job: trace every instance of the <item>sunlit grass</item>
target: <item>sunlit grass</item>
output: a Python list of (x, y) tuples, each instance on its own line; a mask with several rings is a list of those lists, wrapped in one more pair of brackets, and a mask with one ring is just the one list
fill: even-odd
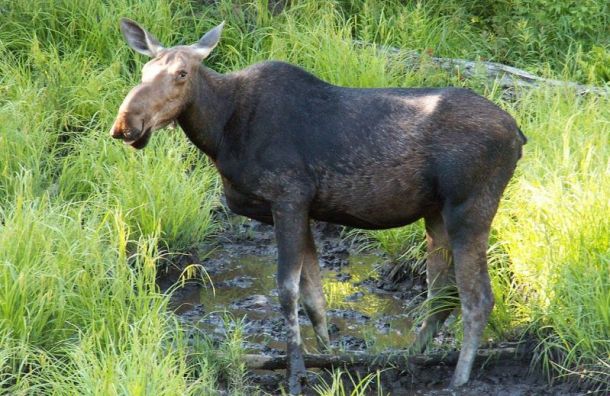
[[(183, 135), (161, 131), (147, 152), (137, 153), (108, 138), (108, 130), (122, 97), (139, 77), (126, 72), (128, 49), (122, 46), (115, 15), (104, 4), (65, 1), (44, 3), (16, 2), (3, 6), (0, 40), (2, 79), (0, 106), (0, 323), (0, 383), (4, 394), (197, 394), (218, 388), (217, 379), (225, 370), (216, 363), (207, 365), (207, 372), (199, 377), (187, 356), (191, 352), (181, 327), (167, 310), (167, 297), (159, 294), (154, 280), (162, 246), (172, 252), (198, 244), (213, 231), (211, 212), (217, 205), (217, 181), (213, 170), (186, 141)], [(119, 15), (159, 15), (172, 27), (169, 8), (178, 6), (177, 2), (162, 4), (147, 2), (129, 10), (126, 4), (113, 3)], [(199, 353), (203, 360), (208, 349)], [(240, 369), (233, 370), (234, 378)]]
[[(130, 234), (120, 213), (107, 213), (102, 216), (86, 216), (78, 207), (56, 206), (43, 197), (37, 202), (16, 204), (1, 212), (2, 224), (0, 228), (1, 301), (0, 333), (4, 334), (2, 348), (16, 352), (7, 358), (15, 383), (15, 391), (40, 388), (48, 390), (54, 386), (46, 376), (56, 374), (70, 364), (70, 358), (99, 359), (108, 354), (120, 355), (119, 351), (124, 348), (138, 348), (132, 337), (148, 337), (156, 343), (157, 352), (150, 348), (149, 353), (165, 356), (161, 349), (171, 331), (170, 320), (165, 308), (168, 299), (157, 293), (155, 284), (156, 240), (154, 236), (137, 241), (138, 250), (133, 257), (126, 250)], [(131, 361), (124, 355), (115, 357), (127, 364)], [(81, 366), (74, 361), (81, 371), (91, 366)], [(155, 368), (144, 364), (143, 370)], [(57, 378), (65, 378), (67, 371)]]
[(524, 110), (521, 122), (531, 139), (531, 146), (527, 150), (518, 176), (509, 189), (507, 199), (496, 223), (498, 238), (503, 240), (514, 278), (514, 286), (520, 293), (514, 294), (521, 319), (536, 324), (531, 326), (541, 339), (542, 361), (547, 368), (563, 369), (580, 367), (579, 375), (583, 377), (594, 376), (608, 386), (610, 382), (610, 372), (592, 374), (591, 366), (599, 367), (598, 360), (610, 355), (610, 222), (607, 217), (610, 212), (610, 153), (607, 142), (610, 135), (610, 106), (607, 99), (589, 98), (584, 100), (561, 92), (553, 96), (541, 91), (527, 96), (520, 105)]
[(321, 382), (313, 387), (317, 394), (321, 396), (360, 396), (377, 394), (378, 395), (385, 395), (380, 378), (380, 372), (371, 373), (361, 378), (359, 375), (355, 377), (349, 372), (341, 370), (333, 370), (331, 378), (327, 381), (321, 377)]
[(211, 212), (218, 204), (218, 185), (216, 175), (209, 163), (203, 160), (182, 134), (163, 130), (157, 133), (146, 151), (137, 152), (115, 141), (110, 141), (105, 133), (101, 136), (94, 130), (91, 135), (76, 140), (73, 151), (61, 160), (61, 174), (58, 180), (58, 195), (65, 200), (90, 200), (90, 204), (110, 208), (117, 207), (124, 211), (130, 225), (140, 234), (147, 235), (159, 229), (163, 242), (174, 249), (188, 248), (201, 241), (214, 230)]

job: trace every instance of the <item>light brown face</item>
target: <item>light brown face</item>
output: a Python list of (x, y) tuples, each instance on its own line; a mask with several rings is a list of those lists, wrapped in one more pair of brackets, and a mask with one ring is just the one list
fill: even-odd
[(157, 57), (146, 63), (142, 71), (142, 82), (131, 90), (124, 100), (119, 109), (118, 115), (112, 129), (112, 137), (123, 139), (124, 143), (128, 144), (137, 149), (143, 148), (148, 142), (151, 135), (155, 130), (165, 127), (177, 117), (190, 101), (193, 83), (201, 60), (186, 49), (170, 49), (161, 51)]
[(138, 52), (154, 58), (144, 65), (142, 72), (142, 82), (130, 91), (119, 108), (118, 115), (110, 131), (112, 138), (121, 139), (126, 143), (137, 149), (145, 148), (153, 132), (166, 126), (177, 118), (190, 102), (201, 62), (217, 44), (223, 24), (219, 25), (203, 36), (199, 42), (190, 46), (180, 46), (167, 49), (163, 48), (155, 38), (133, 21), (122, 19), (121, 24), (121, 29), (129, 45)]

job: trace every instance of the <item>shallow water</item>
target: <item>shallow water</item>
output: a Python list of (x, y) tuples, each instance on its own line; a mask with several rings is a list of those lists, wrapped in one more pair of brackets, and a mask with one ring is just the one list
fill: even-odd
[[(233, 221), (231, 226), (215, 240), (215, 252), (201, 262), (196, 252), (176, 260), (167, 272), (159, 274), (158, 282), (161, 290), (168, 290), (179, 278), (180, 271), (192, 263), (200, 263), (206, 268), (213, 282), (203, 285), (189, 284), (172, 292), (171, 307), (181, 320), (199, 328), (201, 332), (219, 340), (227, 337), (227, 330), (235, 329), (235, 322), (240, 322), (245, 351), (269, 355), (285, 353), (285, 326), (279, 309), (275, 279), (277, 251), (275, 247), (272, 228), (256, 222)], [(343, 239), (337, 230), (316, 224), (314, 230), (323, 276), (325, 294), (329, 305), (328, 316), (331, 339), (334, 349), (379, 351), (405, 349), (413, 342), (409, 312), (423, 301), (426, 285), (419, 279), (407, 279), (398, 284), (392, 280), (379, 283), (377, 267), (388, 262), (377, 254), (354, 252), (351, 245)], [(386, 394), (456, 395), (489, 394), (521, 395), (526, 394), (584, 394), (561, 384), (550, 388), (543, 376), (531, 372), (527, 359), (475, 364), (471, 382), (458, 392), (445, 390), (453, 371), (453, 366), (411, 367), (407, 375), (403, 369), (394, 370), (387, 368), (381, 372), (381, 382)], [(283, 372), (257, 372), (251, 372), (249, 378), (263, 391), (279, 395), (278, 383), (283, 381)], [(315, 340), (312, 328), (304, 313), (299, 315), (305, 347), (308, 352), (315, 352)], [(368, 369), (352, 367), (352, 373), (366, 374)], [(438, 342), (454, 342), (450, 336), (438, 338)], [(203, 246), (201, 251), (206, 252), (210, 249)]]
[[(211, 283), (182, 294), (173, 302), (175, 312), (183, 317), (187, 317), (206, 333), (222, 335), (226, 330), (225, 318), (228, 316), (243, 323), (247, 349), (271, 353), (284, 351), (284, 326), (278, 303), (275, 274), (276, 266), (274, 258), (264, 255), (241, 255), (223, 259), (223, 265), (209, 269)], [(372, 349), (376, 350), (403, 349), (412, 342), (413, 336), (405, 302), (396, 293), (372, 292), (369, 286), (377, 275), (373, 267), (380, 262), (380, 257), (373, 254), (349, 255), (348, 264), (338, 269), (322, 269), (323, 285), (328, 305), (328, 317), (331, 341), (335, 347), (346, 350)], [(299, 317), (305, 349), (311, 353), (317, 349), (312, 325), (301, 311)]]

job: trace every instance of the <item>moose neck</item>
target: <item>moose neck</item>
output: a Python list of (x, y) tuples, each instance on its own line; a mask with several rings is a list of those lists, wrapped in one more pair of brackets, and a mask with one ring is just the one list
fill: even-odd
[(215, 160), (222, 140), (223, 130), (234, 110), (235, 102), (235, 85), (231, 75), (223, 75), (205, 67), (201, 66), (199, 70), (198, 83), (194, 85), (193, 100), (177, 119), (179, 124), (190, 140), (213, 160)]

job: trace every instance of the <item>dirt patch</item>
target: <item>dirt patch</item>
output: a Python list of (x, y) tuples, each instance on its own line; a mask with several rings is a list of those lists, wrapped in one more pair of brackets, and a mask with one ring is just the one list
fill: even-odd
[[(285, 333), (284, 320), (280, 314), (275, 281), (276, 259), (277, 252), (272, 227), (252, 221), (229, 216), (227, 229), (218, 235), (214, 246), (205, 246), (184, 256), (176, 257), (158, 279), (160, 287), (165, 290), (175, 283), (184, 267), (193, 263), (202, 263), (213, 283), (189, 283), (173, 292), (171, 306), (179, 318), (213, 339), (221, 341), (239, 321), (245, 338), (244, 347), (248, 353), (276, 355), (285, 353), (284, 339)], [(341, 227), (316, 222), (314, 232), (323, 274), (324, 287), (329, 305), (328, 316), (332, 345), (337, 350), (366, 352), (398, 351), (412, 343), (412, 309), (425, 299), (425, 281), (420, 278), (402, 280), (399, 286), (380, 279), (381, 268), (387, 270), (388, 259), (382, 253), (373, 251), (360, 252), (357, 241), (348, 243), (341, 236)], [(388, 368), (381, 370), (379, 376), (383, 394), (404, 395), (469, 395), (478, 394), (501, 395), (548, 395), (555, 394), (578, 395), (584, 392), (568, 384), (549, 385), (538, 370), (531, 373), (528, 359), (484, 363), (474, 366), (470, 383), (457, 391), (446, 389), (455, 367), (443, 366), (402, 369)], [(264, 394), (277, 394), (284, 377), (284, 372), (254, 371), (249, 374), (250, 381)], [(313, 353), (316, 349), (313, 329), (302, 309), (299, 314), (305, 349)], [(310, 383), (319, 385), (331, 381), (330, 373), (320, 370), (311, 370)], [(444, 333), (436, 339), (437, 347), (448, 349), (456, 345), (451, 334)], [(349, 367), (353, 379), (362, 378), (371, 371), (363, 367)], [(345, 374), (345, 382), (348, 389), (352, 380)], [(378, 394), (372, 385), (371, 394)]]
[[(474, 365), (470, 382), (465, 386), (457, 390), (448, 388), (449, 383), (454, 367), (441, 366), (430, 367), (425, 369), (411, 369), (407, 371), (391, 368), (380, 370), (378, 382), (376, 378), (368, 388), (370, 395), (415, 395), (444, 396), (499, 395), (508, 396), (553, 395), (583, 395), (587, 393), (575, 386), (566, 383), (550, 385), (539, 373), (530, 373), (525, 363), (505, 361), (492, 363)], [(257, 385), (261, 391), (272, 395), (279, 394), (278, 385), (284, 378), (283, 373), (251, 373), (250, 378), (252, 383)], [(326, 383), (331, 383), (332, 374), (322, 371), (309, 375), (309, 382), (314, 387)], [(350, 376), (357, 383), (359, 378), (363, 378), (372, 372), (367, 368), (350, 367)], [(350, 377), (344, 375), (344, 384), (349, 393), (353, 387)], [(307, 394), (316, 395), (315, 391), (310, 389)], [(381, 393), (377, 387), (381, 383)]]

